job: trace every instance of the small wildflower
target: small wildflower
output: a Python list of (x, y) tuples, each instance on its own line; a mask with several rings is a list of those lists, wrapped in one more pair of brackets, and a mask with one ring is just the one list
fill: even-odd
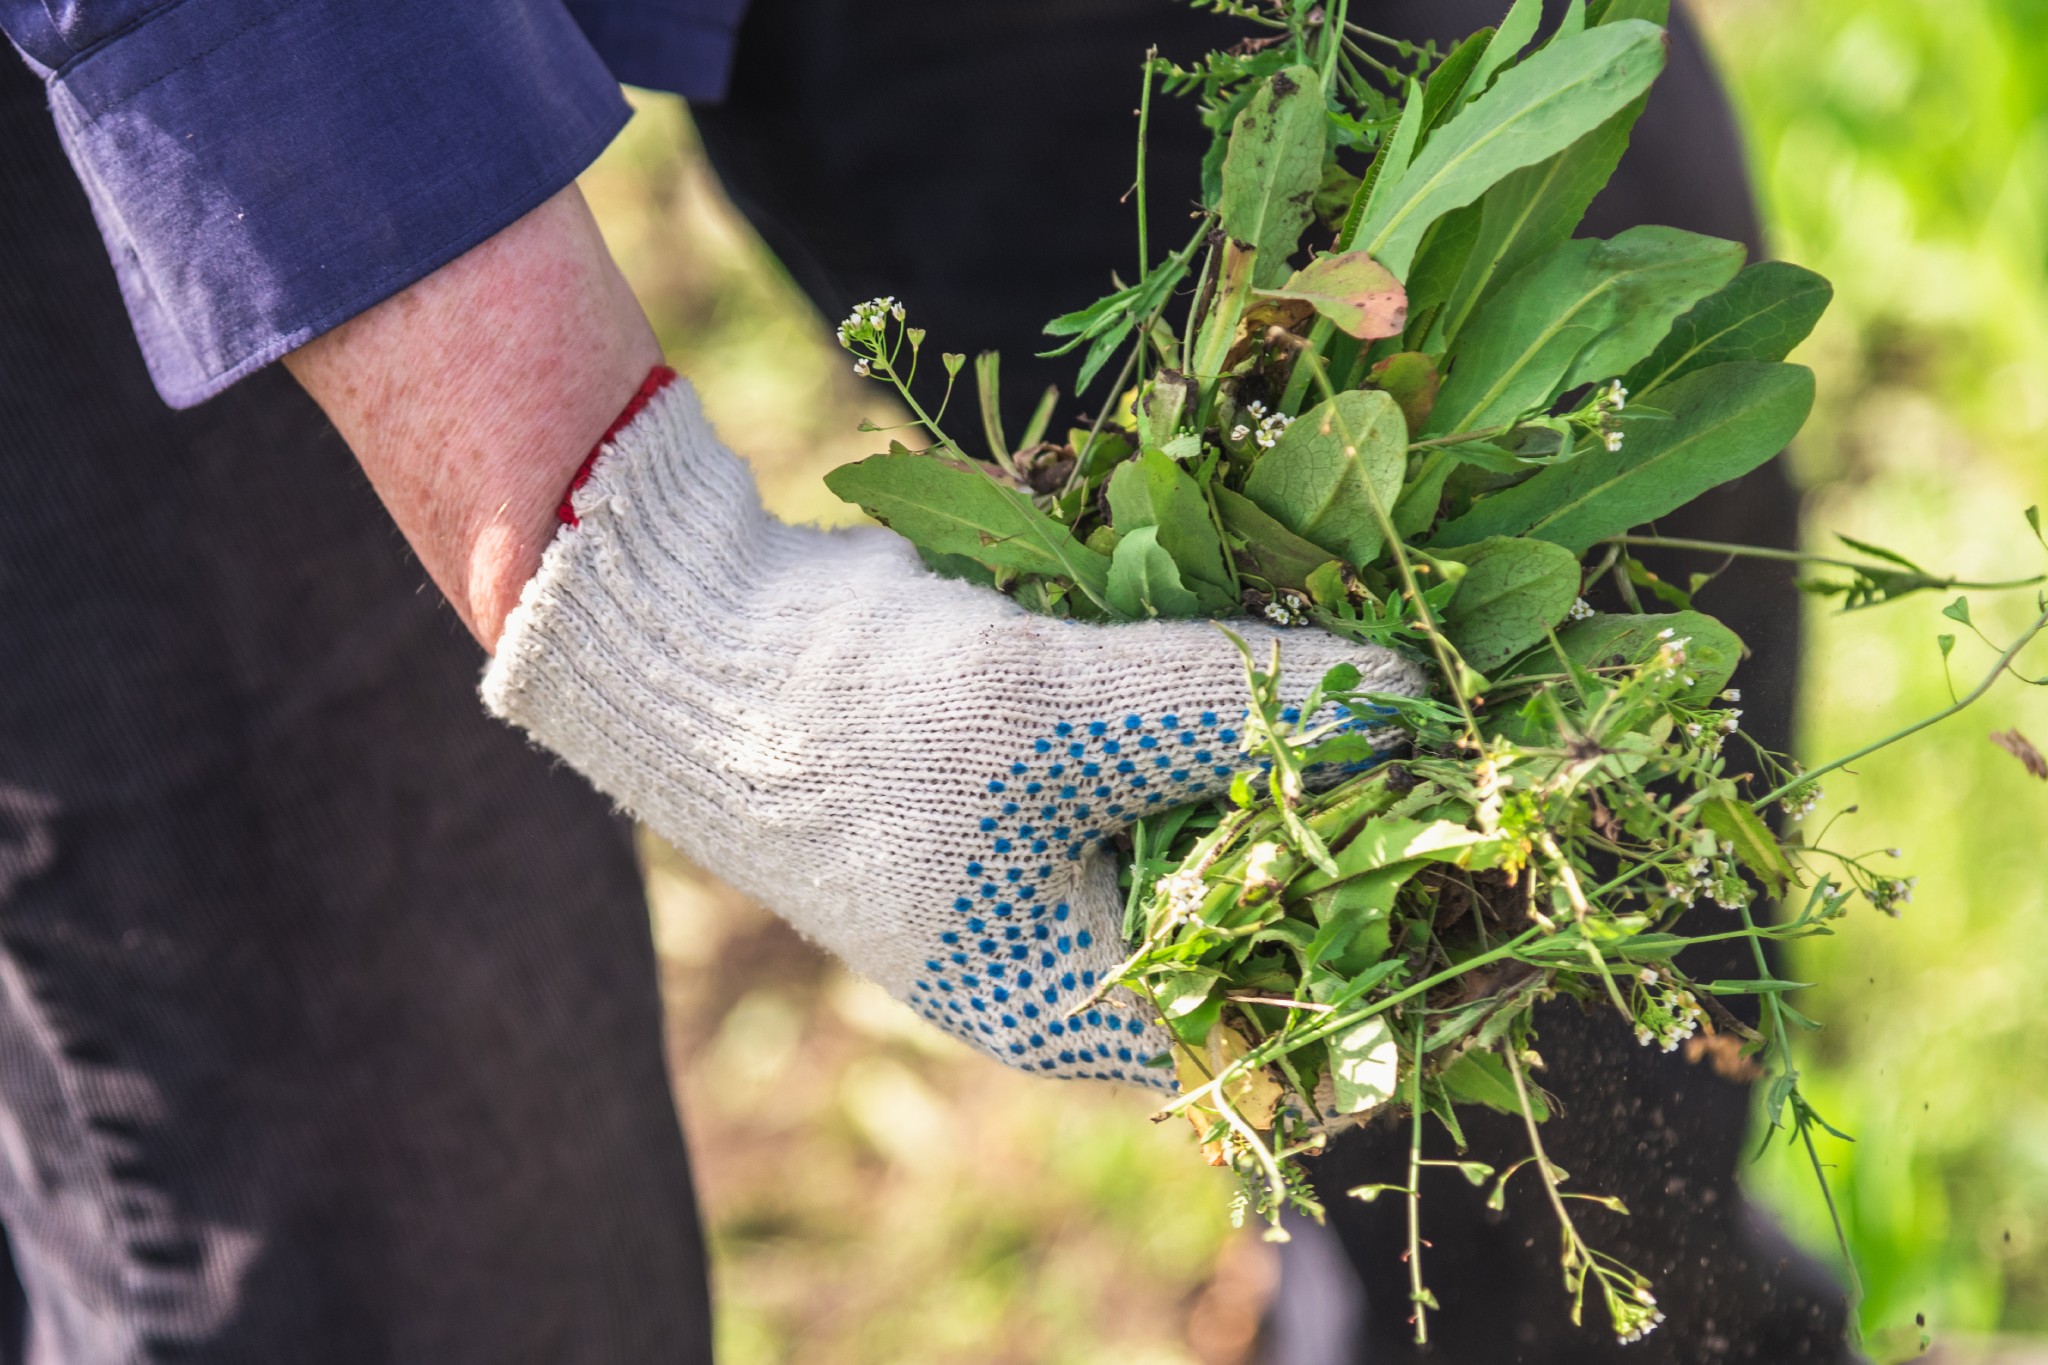
[(1723, 691), (1720, 695), (1720, 699), (1732, 703), (1740, 703), (1742, 695), (1739, 689), (1730, 688)]
[(1240, 444), (1249, 439), (1251, 435), (1251, 429), (1243, 423), (1239, 423), (1232, 428), (1229, 439), (1234, 443)]
[(1607, 405), (1614, 411), (1618, 412), (1625, 409), (1628, 391), (1617, 379), (1611, 381), (1606, 396)]
[(1591, 618), (1596, 614), (1595, 609), (1582, 597), (1578, 597), (1574, 602), (1568, 612), (1567, 620), (1575, 622)]
[(1603, 434), (1603, 441), (1606, 450), (1611, 453), (1620, 451), (1623, 445), (1624, 437), (1619, 429), (1607, 431)]
[(1272, 623), (1285, 627), (1300, 626), (1309, 620), (1307, 600), (1292, 591), (1281, 593), (1264, 607), (1261, 614)]
[(871, 373), (870, 360), (863, 358), (856, 361), (853, 368), (856, 375), (862, 377), (869, 377)]
[(1198, 915), (1207, 890), (1200, 875), (1190, 870), (1183, 869), (1160, 878), (1155, 885), (1155, 896), (1167, 906), (1168, 923), (1179, 923), (1195, 919)]

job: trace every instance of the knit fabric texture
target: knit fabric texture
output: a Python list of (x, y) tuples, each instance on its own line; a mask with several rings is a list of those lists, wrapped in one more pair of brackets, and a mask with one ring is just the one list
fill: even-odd
[[(522, 728), (703, 867), (753, 896), (934, 1023), (1004, 1061), (1033, 1071), (1171, 1086), (1169, 1074), (1150, 1067), (1165, 1039), (1127, 996), (1079, 1007), (1121, 960), (1124, 903), (1108, 838), (1144, 813), (1216, 794), (1248, 761), (1239, 750), (1246, 684), (1242, 657), (1216, 627), (1199, 621), (1096, 625), (1035, 617), (995, 591), (931, 574), (904, 540), (878, 528), (832, 531), (785, 525), (764, 512), (747, 467), (716, 438), (687, 382), (673, 383), (615, 437), (573, 499), (580, 524), (561, 529), (510, 619), (481, 689), (490, 711)], [(1336, 663), (1356, 663), (1369, 690), (1416, 694), (1423, 674), (1398, 655), (1303, 629), (1283, 632), (1283, 673), (1297, 698)], [(1262, 659), (1274, 631), (1240, 623)]]

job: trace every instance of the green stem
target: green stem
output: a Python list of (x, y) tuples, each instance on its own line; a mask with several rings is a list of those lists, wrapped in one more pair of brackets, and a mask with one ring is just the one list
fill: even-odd
[(1791, 791), (1807, 786), (1822, 775), (1842, 768), (1949, 718), (1967, 708), (1983, 697), (2026, 645), (2048, 627), (2048, 610), (2044, 612), (2007, 648), (1987, 675), (1973, 690), (1951, 705), (1855, 751), (1787, 781), (1752, 803), (1754, 809), (1762, 810)]
[[(1765, 992), (1761, 1004), (1769, 1022), (1780, 1065), (1790, 1085), (1788, 1101), (1793, 1104), (1795, 1122), (1822, 1193), (1851, 1283), (1851, 1310), (1864, 1296), (1860, 1277), (1830, 1184), (1814, 1144), (1798, 1084), (1799, 1074), (1793, 1062), (1780, 1001), (1776, 992)], [(1750, 908), (1745, 904), (1739, 908), (1745, 926), (1751, 933), (1752, 953), (1760, 980), (1778, 980), (1767, 962)]]
[[(1871, 576), (1898, 574), (1905, 566), (1873, 564), (1799, 551), (1734, 543), (1652, 535), (1625, 534), (1608, 538), (1606, 543), (1624, 546), (1650, 546), (1794, 563), (1809, 563), (1841, 568)], [(1990, 591), (2015, 589), (2038, 585), (2048, 580), (2048, 575), (2037, 575), (2031, 578), (1999, 581), (1975, 581), (1956, 578), (1926, 578), (1926, 586), (1936, 590), (1959, 589)]]
[(1467, 959), (1353, 1013), (1329, 1017), (1297, 1032), (1284, 1031), (1249, 1051), (1220, 1076), (1193, 1091), (1178, 1096), (1160, 1111), (1165, 1114), (1177, 1113), (1200, 1100), (1221, 1082), (1266, 1062), (1282, 1050), (1292, 1050), (1350, 1028), (1461, 975), (1509, 957), (1543, 932), (1534, 927), (1495, 948)]
[(1144, 66), (1144, 81), (1142, 86), (1137, 149), (1136, 198), (1139, 263), (1137, 279), (1144, 279), (1149, 269), (1147, 194), (1147, 147), (1154, 64), (1157, 58), (1157, 50), (1155, 46), (1148, 49)]
[(1411, 1126), (1408, 1171), (1408, 1256), (1411, 1301), (1413, 1305), (1414, 1343), (1419, 1346), (1428, 1344), (1426, 1293), (1420, 1261), (1421, 1246), (1420, 1227), (1420, 1179), (1423, 1107), (1421, 1100), (1421, 1088), (1423, 1020), (1418, 1014), (1412, 1033), (1410, 1068), (1410, 1094)]

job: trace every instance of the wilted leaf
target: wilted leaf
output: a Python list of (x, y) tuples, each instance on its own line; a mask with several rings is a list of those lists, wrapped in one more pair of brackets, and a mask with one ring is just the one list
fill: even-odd
[(1084, 546), (1064, 526), (1036, 508), (1027, 496), (966, 465), (900, 449), (831, 470), (824, 478), (829, 489), (933, 555), (961, 555), (987, 565), (1067, 579), (1091, 599), (1105, 607), (1110, 560)]
[(1304, 302), (1346, 334), (1358, 339), (1376, 339), (1400, 334), (1407, 322), (1407, 297), (1398, 279), (1362, 250), (1319, 256), (1293, 275), (1280, 288), (1264, 292), (1271, 297)]
[(1596, 450), (1544, 469), (1528, 481), (1479, 501), (1470, 512), (1437, 531), (1434, 542), (1448, 545), (1469, 543), (1492, 536), (1525, 534), (1557, 542), (1578, 553), (1602, 539), (1661, 516), (1714, 487), (1751, 470), (1781, 451), (1798, 431), (1813, 403), (1813, 373), (1801, 366), (1736, 361), (1695, 372), (1663, 388), (1658, 399), (1672, 419), (1631, 424), (1620, 451)]
[(1258, 460), (1244, 484), (1244, 495), (1292, 532), (1355, 565), (1369, 565), (1385, 542), (1371, 505), (1374, 495), (1389, 512), (1399, 495), (1406, 466), (1407, 425), (1391, 394), (1371, 390), (1345, 392), (1301, 414)]
[(1468, 570), (1443, 613), (1446, 633), (1469, 665), (1487, 673), (1545, 639), (1549, 629), (1563, 622), (1578, 594), (1581, 574), (1576, 554), (1546, 541), (1501, 536), (1454, 553)]
[(2027, 772), (2037, 779), (2048, 780), (2048, 760), (2017, 728), (1994, 733), (1990, 737), (1993, 743), (2019, 760)]
[[(1249, 1051), (1244, 1039), (1227, 1025), (1217, 1024), (1210, 1027), (1205, 1042), (1198, 1050), (1177, 1042), (1173, 1049), (1178, 1080), (1183, 1091), (1200, 1088)], [(1257, 1129), (1269, 1128), (1284, 1092), (1266, 1068), (1254, 1068), (1221, 1088), (1223, 1096), (1239, 1115)], [(1199, 1133), (1207, 1131), (1219, 1117), (1218, 1112), (1199, 1102), (1187, 1110)]]
[(1400, 352), (1385, 357), (1374, 364), (1369, 372), (1369, 384), (1391, 394), (1402, 411), (1412, 436), (1423, 429), (1435, 404), (1440, 384), (1436, 364), (1429, 355), (1418, 352)]
[(1313, 202), (1322, 174), (1326, 117), (1320, 80), (1312, 68), (1295, 65), (1272, 76), (1236, 120), (1222, 167), (1220, 225), (1227, 236), (1257, 249), (1254, 286), (1271, 286), (1286, 278), (1288, 261), (1312, 215)]

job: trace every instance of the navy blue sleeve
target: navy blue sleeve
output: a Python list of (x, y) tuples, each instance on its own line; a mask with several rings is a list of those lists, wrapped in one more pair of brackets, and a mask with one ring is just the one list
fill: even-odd
[[(578, 0), (492, 0), (0, 0), (0, 26), (45, 78), (64, 145), (92, 202), (153, 379), (172, 406), (191, 406), (405, 287), (500, 230), (572, 181), (622, 127), (629, 112), (617, 85), (621, 77), (708, 98), (720, 92), (741, 0)], [(592, 42), (593, 35), (620, 58), (615, 75)]]

